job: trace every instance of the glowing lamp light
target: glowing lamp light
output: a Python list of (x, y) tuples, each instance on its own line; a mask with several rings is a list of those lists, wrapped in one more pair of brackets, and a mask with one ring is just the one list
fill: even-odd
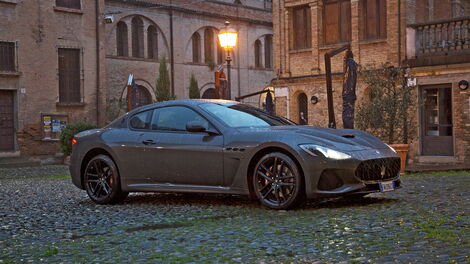
[(77, 140), (75, 138), (71, 138), (73, 139), (71, 140), (73, 145), (77, 143)]
[(230, 24), (227, 20), (225, 23), (225, 27), (221, 29), (219, 33), (218, 32), (218, 37), (220, 44), (220, 46), (227, 50), (231, 50), (232, 49), (236, 46), (238, 34), (237, 31), (229, 26)]

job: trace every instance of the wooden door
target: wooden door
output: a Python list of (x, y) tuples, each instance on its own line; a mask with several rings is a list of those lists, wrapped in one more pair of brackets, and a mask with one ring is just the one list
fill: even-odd
[(12, 91), (0, 91), (0, 151), (14, 151), (14, 99), (13, 101), (14, 96)]
[(454, 156), (453, 139), (453, 129), (452, 106), (452, 95), (451, 86), (437, 87), (427, 87), (422, 89), (421, 93), (423, 105), (422, 104), (421, 118), (422, 150), (422, 154), (428, 156)]

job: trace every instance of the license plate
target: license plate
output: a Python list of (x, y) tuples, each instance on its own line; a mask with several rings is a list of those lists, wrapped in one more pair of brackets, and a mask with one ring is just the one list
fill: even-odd
[(381, 192), (386, 192), (395, 190), (394, 189), (394, 185), (393, 181), (388, 181), (390, 182), (385, 182), (379, 183), (379, 187)]

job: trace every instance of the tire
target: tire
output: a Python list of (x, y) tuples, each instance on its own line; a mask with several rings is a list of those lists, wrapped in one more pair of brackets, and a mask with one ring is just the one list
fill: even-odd
[(92, 201), (98, 204), (113, 204), (121, 202), (128, 196), (128, 192), (124, 192), (121, 190), (119, 173), (116, 165), (110, 157), (106, 155), (97, 155), (88, 162), (84, 174), (85, 189), (86, 189), (88, 195)]
[(254, 192), (259, 201), (265, 206), (274, 209), (282, 210), (291, 209), (303, 202), (305, 196), (303, 179), (297, 164), (288, 156), (279, 152), (273, 152), (262, 157), (257, 163), (254, 170), (252, 180), (253, 178), (252, 184)]

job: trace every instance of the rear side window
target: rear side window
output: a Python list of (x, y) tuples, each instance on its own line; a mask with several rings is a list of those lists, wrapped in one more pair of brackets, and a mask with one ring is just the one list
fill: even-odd
[(151, 126), (151, 130), (159, 130), (182, 131), (186, 131), (186, 123), (193, 121), (201, 121), (207, 130), (209, 128), (209, 124), (207, 120), (193, 110), (186, 107), (176, 106), (166, 107), (155, 109), (152, 117)]
[(151, 111), (144, 111), (146, 112), (142, 112), (133, 116), (130, 121), (130, 126), (135, 129), (148, 129), (149, 127), (149, 123), (150, 115)]

